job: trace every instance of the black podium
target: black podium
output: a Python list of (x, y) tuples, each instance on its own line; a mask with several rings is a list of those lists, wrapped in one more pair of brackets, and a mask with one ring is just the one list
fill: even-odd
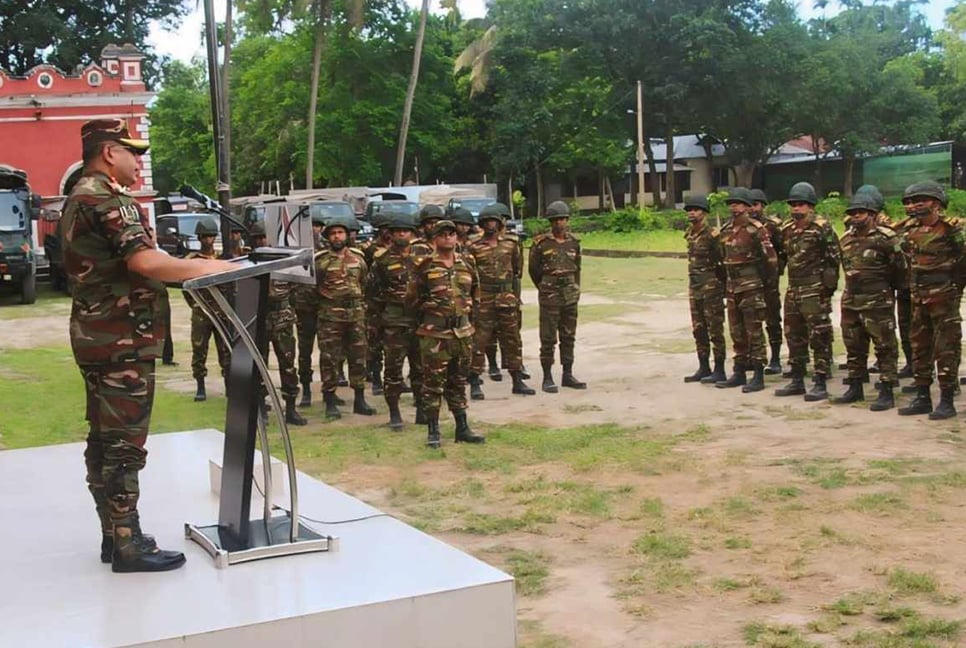
[[(247, 256), (235, 260), (239, 269), (185, 281), (183, 287), (204, 310), (220, 336), (231, 347), (231, 360), (227, 382), (227, 408), (218, 523), (205, 525), (185, 524), (185, 535), (205, 549), (214, 559), (217, 567), (271, 557), (337, 549), (337, 539), (316, 533), (299, 523), (296, 472), (291, 444), (279, 395), (260, 351), (268, 346), (266, 326), (268, 288), (272, 273), (299, 266), (311, 267), (313, 254), (309, 249), (258, 248)], [(289, 513), (273, 516), (271, 460), (266, 426), (260, 414), (260, 387), (264, 383), (278, 423), (286, 460), (290, 498)], [(262, 519), (250, 519), (256, 441), (260, 447), (262, 458), (264, 508)], [(234, 306), (221, 290), (227, 284), (234, 284)]]

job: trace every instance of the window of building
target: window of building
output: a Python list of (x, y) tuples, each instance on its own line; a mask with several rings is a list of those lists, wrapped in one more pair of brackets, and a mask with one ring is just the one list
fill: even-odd
[(712, 168), (712, 183), (715, 188), (732, 186), (731, 179), (730, 168), (726, 166), (716, 166)]
[(45, 89), (49, 89), (53, 84), (53, 78), (51, 74), (46, 72), (39, 74), (37, 80), (38, 86)]
[(90, 86), (95, 87), (100, 86), (102, 82), (102, 76), (99, 72), (95, 71), (91, 71), (88, 75), (87, 79)]
[(125, 79), (139, 79), (140, 77), (137, 63), (125, 63), (125, 68), (124, 75)]

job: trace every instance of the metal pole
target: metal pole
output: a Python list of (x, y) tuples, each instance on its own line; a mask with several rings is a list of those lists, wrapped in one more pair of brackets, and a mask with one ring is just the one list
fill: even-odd
[(644, 161), (645, 150), (644, 147), (643, 114), (642, 83), (639, 79), (637, 82), (637, 129), (638, 149), (637, 153), (638, 189), (638, 205), (640, 210), (644, 210), (645, 204), (644, 192), (645, 194)]
[[(218, 200), (225, 212), (230, 213), (230, 188), (228, 151), (223, 128), (224, 114), (224, 106), (221, 95), (221, 82), (218, 66), (218, 53), (215, 16), (212, 0), (204, 0), (206, 45), (208, 62), (208, 69), (213, 135), (216, 158)], [(222, 238), (223, 256), (229, 258), (234, 255), (233, 243), (231, 237), (231, 221), (222, 215), (220, 228)]]

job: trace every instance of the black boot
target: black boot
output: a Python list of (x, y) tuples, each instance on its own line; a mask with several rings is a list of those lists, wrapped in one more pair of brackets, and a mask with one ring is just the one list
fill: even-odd
[(496, 358), (496, 348), (494, 344), (486, 350), (486, 354), (488, 363), (488, 375), (491, 380), (495, 382), (501, 382), (503, 377), (502, 373)]
[(525, 365), (521, 365), (520, 373), (521, 377), (525, 380), (527, 380), (531, 379), (531, 376)]
[(325, 419), (339, 419), (342, 415), (337, 405), (334, 391), (330, 392), (323, 392), (323, 397), (325, 405)]
[(524, 381), (522, 371), (511, 371), (512, 385), (512, 394), (529, 395), (535, 395), (535, 390), (528, 386)]
[(414, 399), (415, 413), (414, 423), (418, 425), (427, 424), (428, 422), (427, 416), (423, 407), (421, 397), (417, 394)]
[(794, 367), (790, 367), (789, 369), (782, 372), (781, 377), (787, 379), (795, 378), (794, 377)]
[(453, 413), (456, 424), (455, 439), (456, 443), (463, 443), (480, 444), (485, 443), (485, 437), (474, 433), (470, 428), (467, 419), (466, 410), (456, 410)]
[(912, 378), (914, 375), (911, 363), (907, 363), (898, 371), (897, 378), (902, 379)]
[(764, 390), (764, 377), (765, 367), (761, 364), (756, 364), (753, 368), (753, 376), (751, 382), (750, 382), (741, 387), (743, 393), (751, 393)]
[(746, 384), (746, 368), (742, 365), (735, 362), (733, 374), (726, 380), (715, 383), (715, 387), (720, 388), (732, 388), (742, 386)]
[(286, 408), (285, 417), (286, 423), (291, 424), (289, 425), (303, 426), (307, 424), (307, 420), (296, 410), (296, 405), (294, 396), (290, 397), (285, 397), (285, 404)]
[(695, 373), (684, 377), (684, 383), (700, 382), (704, 378), (712, 374), (709, 362), (709, 354), (698, 354), (699, 363), (699, 367)]
[(903, 416), (925, 414), (930, 414), (933, 410), (929, 385), (916, 385), (916, 391), (917, 395), (909, 405), (897, 410), (898, 414)]
[(714, 384), (718, 382), (723, 382), (727, 380), (724, 368), (725, 358), (724, 360), (724, 355), (714, 357), (714, 370), (708, 375), (700, 380), (701, 384)]
[(782, 373), (780, 361), (780, 357), (781, 341), (770, 343), (771, 353), (770, 361), (764, 370), (764, 375), (777, 375)]
[(307, 407), (311, 406), (311, 382), (302, 383), (301, 400), (299, 404), (300, 407)]
[(197, 387), (196, 393), (194, 397), (194, 401), (197, 402), (206, 401), (206, 393), (205, 378), (200, 378), (196, 379)]
[(791, 381), (783, 387), (776, 389), (774, 394), (779, 397), (803, 395), (807, 392), (804, 384), (804, 368), (793, 365), (791, 372)]
[(372, 394), (375, 396), (382, 395), (384, 392), (382, 377), (382, 365), (381, 361), (377, 360), (372, 363), (370, 371), (371, 373), (371, 380)]
[(878, 388), (878, 397), (869, 407), (870, 411), (884, 411), (893, 408), (895, 405), (893, 390), (893, 385), (889, 383), (880, 382)]
[(813, 377), (813, 383), (811, 389), (804, 395), (804, 400), (808, 402), (814, 402), (824, 400), (828, 398), (826, 379), (825, 375), (816, 373)]
[(563, 367), (563, 371), (561, 385), (564, 387), (580, 390), (588, 388), (586, 383), (575, 378), (572, 371), (572, 364), (565, 364)]
[(130, 527), (115, 526), (112, 557), (112, 571), (116, 573), (151, 572), (166, 571), (176, 569), (185, 564), (185, 557), (183, 553), (175, 551), (168, 551), (159, 549), (153, 538), (141, 533), (139, 526), (136, 522)]
[(940, 400), (938, 405), (929, 415), (929, 420), (942, 420), (955, 417), (957, 413), (953, 402), (955, 391), (955, 387), (945, 387), (940, 389)]
[[(105, 564), (111, 564), (113, 559), (114, 541), (113, 535), (108, 535), (104, 534), (102, 538), (100, 557), (101, 562)], [(142, 534), (142, 537), (145, 543), (156, 548), (156, 542), (153, 536), (146, 534)]]
[(838, 404), (849, 404), (864, 400), (864, 396), (863, 381), (858, 378), (849, 378), (847, 384), (850, 386), (842, 396), (831, 399), (831, 402)]
[(553, 364), (542, 363), (543, 374), (542, 387), (542, 391), (549, 393), (558, 393), (558, 388), (554, 382), (551, 370)]
[(391, 430), (396, 431), (400, 431), (403, 429), (404, 425), (399, 408), (399, 403), (397, 399), (391, 401), (387, 398), (387, 403), (389, 411), (390, 417), (389, 425)]
[(427, 415), (427, 426), (428, 432), (426, 445), (432, 448), (439, 449), (441, 444), (438, 417), (438, 412), (434, 415)]
[(470, 372), (468, 375), (468, 382), (470, 386), (470, 396), (471, 400), (485, 400), (485, 395), (481, 388), (481, 382), (479, 374)]
[(904, 394), (919, 394), (919, 386), (912, 384), (913, 385), (908, 385), (900, 387), (900, 392)]
[(374, 415), (377, 411), (369, 405), (365, 400), (365, 388), (363, 387), (354, 389), (353, 413), (368, 416)]

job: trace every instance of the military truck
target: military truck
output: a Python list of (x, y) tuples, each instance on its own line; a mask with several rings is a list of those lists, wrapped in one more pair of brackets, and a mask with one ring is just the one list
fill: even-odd
[(32, 238), (33, 221), (38, 218), (40, 211), (40, 197), (30, 192), (26, 172), (0, 165), (0, 289), (8, 291), (12, 290), (20, 293), (22, 304), (33, 304), (36, 300), (36, 277), (37, 263)]

